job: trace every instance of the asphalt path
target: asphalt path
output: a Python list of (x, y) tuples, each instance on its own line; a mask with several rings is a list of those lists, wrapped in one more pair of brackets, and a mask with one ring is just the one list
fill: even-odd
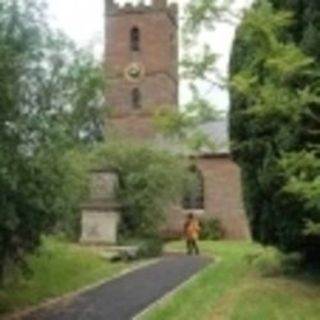
[(151, 304), (159, 299), (187, 280), (210, 263), (209, 259), (197, 256), (170, 255), (162, 258), (157, 262), (137, 270), (131, 272), (119, 278), (107, 282), (99, 287), (83, 293), (68, 301), (61, 302), (41, 310), (32, 313), (22, 318), (24, 320), (127, 320), (131, 319), (145, 309)]

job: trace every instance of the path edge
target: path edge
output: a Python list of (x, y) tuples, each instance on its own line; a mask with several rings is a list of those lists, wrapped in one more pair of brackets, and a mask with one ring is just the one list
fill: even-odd
[(65, 294), (61, 296), (49, 299), (41, 303), (26, 308), (4, 316), (1, 320), (19, 320), (23, 317), (25, 317), (34, 312), (40, 311), (65, 301), (74, 299), (79, 296), (95, 289), (101, 286), (110, 282), (118, 279), (124, 276), (139, 270), (157, 263), (161, 260), (161, 257), (139, 263), (131, 268), (126, 268), (117, 274), (111, 277), (105, 278), (83, 287), (79, 289)]
[(211, 263), (200, 270), (193, 275), (187, 280), (183, 282), (179, 285), (170, 291), (167, 292), (164, 296), (152, 303), (145, 309), (143, 310), (135, 316), (134, 316), (132, 320), (143, 320), (143, 317), (149, 313), (153, 308), (159, 307), (163, 305), (168, 301), (174, 296), (187, 287), (193, 283), (201, 274), (203, 272), (213, 264), (215, 265), (219, 263), (220, 263), (221, 259), (218, 257), (214, 257), (213, 261), (211, 256), (210, 258), (212, 261)]

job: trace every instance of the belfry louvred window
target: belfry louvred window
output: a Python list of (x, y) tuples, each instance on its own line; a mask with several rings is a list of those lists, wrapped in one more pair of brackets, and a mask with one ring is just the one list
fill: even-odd
[(130, 32), (130, 47), (132, 51), (140, 51), (140, 44), (141, 38), (140, 31), (138, 27), (133, 27)]
[(131, 100), (132, 98), (132, 105), (133, 109), (141, 109), (141, 93), (139, 89), (138, 88), (134, 88), (132, 91), (131, 96), (132, 94)]

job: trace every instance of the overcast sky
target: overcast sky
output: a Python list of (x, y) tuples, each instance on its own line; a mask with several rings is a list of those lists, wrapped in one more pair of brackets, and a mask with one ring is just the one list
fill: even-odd
[[(80, 45), (86, 46), (95, 52), (98, 57), (102, 57), (103, 43), (104, 39), (103, 34), (104, 20), (104, 0), (47, 0), (49, 5), (49, 12), (53, 24), (63, 30)], [(223, 75), (226, 75), (230, 52), (234, 34), (234, 27), (225, 24), (218, 26), (214, 32), (208, 32), (203, 34), (202, 38), (206, 43), (210, 44), (215, 51), (221, 57), (217, 63)], [(208, 96), (220, 109), (226, 109), (228, 105), (228, 94), (219, 90), (210, 90), (205, 86), (201, 86), (202, 93)], [(180, 85), (180, 103), (185, 103), (190, 97), (187, 83), (183, 82)], [(238, 10), (247, 7), (253, 0), (235, 0)], [(191, 0), (174, 0), (170, 2), (177, 2), (182, 6)], [(140, 0), (118, 0), (119, 3), (131, 2), (136, 3)]]

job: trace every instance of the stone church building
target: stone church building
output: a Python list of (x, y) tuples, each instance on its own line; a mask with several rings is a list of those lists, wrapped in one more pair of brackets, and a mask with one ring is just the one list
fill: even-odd
[[(105, 62), (107, 77), (107, 102), (111, 109), (107, 124), (107, 129), (111, 129), (121, 136), (145, 140), (155, 139), (157, 134), (153, 126), (153, 116), (158, 109), (164, 106), (171, 106), (176, 109), (179, 104), (178, 97), (179, 86), (178, 65), (178, 8), (176, 4), (168, 4), (166, 0), (154, 0), (148, 5), (142, 3), (137, 5), (129, 4), (121, 6), (114, 0), (106, 0), (106, 35)], [(225, 232), (226, 237), (232, 239), (243, 239), (249, 237), (249, 233), (242, 202), (242, 198), (240, 182), (240, 171), (236, 164), (232, 161), (226, 143), (217, 152), (207, 152), (197, 155), (194, 160), (195, 166), (191, 169), (198, 179), (198, 187), (194, 194), (187, 195), (180, 204), (175, 206), (167, 211), (166, 229), (171, 232), (180, 232), (186, 212), (194, 211), (201, 219), (215, 218), (219, 219)], [(222, 120), (204, 126), (203, 130), (214, 139), (227, 143), (228, 137), (226, 121)]]

